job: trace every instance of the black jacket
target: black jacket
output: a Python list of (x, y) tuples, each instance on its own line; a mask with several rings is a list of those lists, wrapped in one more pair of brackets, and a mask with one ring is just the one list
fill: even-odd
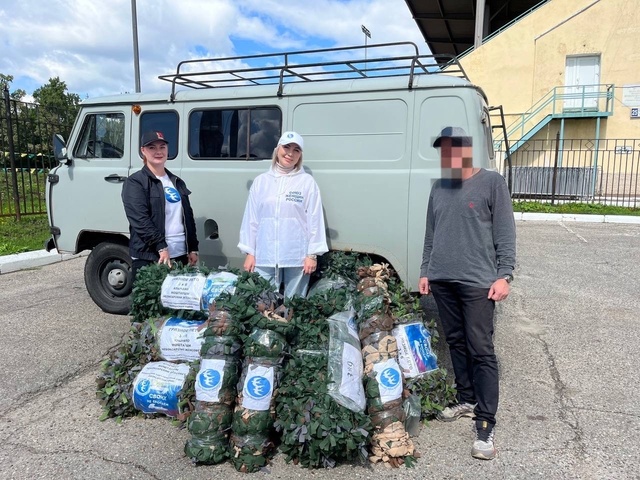
[[(122, 199), (130, 227), (130, 233), (129, 248), (131, 257), (153, 261), (157, 261), (159, 257), (159, 250), (168, 247), (165, 238), (165, 196), (162, 183), (146, 166), (129, 176), (123, 185)], [(183, 222), (185, 229), (187, 245), (187, 252), (198, 251), (198, 243), (195, 222), (192, 208), (189, 201), (190, 192), (183, 180), (165, 169), (168, 176), (180, 194), (183, 211)]]

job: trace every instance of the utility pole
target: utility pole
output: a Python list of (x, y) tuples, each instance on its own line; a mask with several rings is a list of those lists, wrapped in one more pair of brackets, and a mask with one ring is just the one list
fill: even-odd
[(133, 43), (134, 57), (134, 63), (135, 85), (135, 93), (141, 93), (140, 80), (139, 55), (138, 46), (137, 16), (136, 5), (136, 0), (131, 0), (132, 16)]
[(365, 43), (365, 66), (364, 70), (366, 71), (367, 67), (367, 38), (371, 38), (371, 32), (363, 25), (361, 25), (361, 29), (363, 33), (366, 36), (364, 37)]

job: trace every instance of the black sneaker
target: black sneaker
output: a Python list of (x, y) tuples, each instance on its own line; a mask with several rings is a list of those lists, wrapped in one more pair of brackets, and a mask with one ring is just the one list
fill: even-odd
[(474, 458), (486, 460), (492, 460), (496, 454), (496, 450), (494, 444), (494, 434), (495, 430), (494, 425), (488, 423), (487, 421), (477, 420), (474, 426), (476, 434), (476, 438), (473, 444), (471, 453)]

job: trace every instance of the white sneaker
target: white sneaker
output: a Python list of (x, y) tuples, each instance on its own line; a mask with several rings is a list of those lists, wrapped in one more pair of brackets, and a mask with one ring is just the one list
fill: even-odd
[(494, 444), (494, 434), (495, 430), (494, 425), (488, 424), (488, 422), (479, 420), (475, 423), (474, 428), (476, 432), (476, 438), (473, 445), (471, 453), (472, 457), (485, 460), (491, 460), (495, 458), (496, 452)]
[(454, 421), (462, 417), (474, 417), (474, 412), (475, 404), (463, 403), (448, 407), (447, 407), (441, 412), (437, 415), (437, 419), (441, 421), (447, 422)]

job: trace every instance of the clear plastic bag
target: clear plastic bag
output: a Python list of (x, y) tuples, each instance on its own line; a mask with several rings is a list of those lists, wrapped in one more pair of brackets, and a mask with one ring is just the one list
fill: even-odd
[(420, 431), (421, 405), (421, 400), (419, 396), (412, 394), (404, 400), (403, 407), (405, 414), (405, 431), (412, 437), (418, 436)]
[(317, 294), (321, 294), (331, 290), (346, 289), (352, 292), (356, 290), (356, 283), (346, 277), (338, 276), (332, 277), (324, 277), (315, 282), (309, 290), (307, 296), (309, 298)]
[(329, 395), (341, 405), (355, 412), (364, 412), (366, 401), (363, 384), (363, 363), (360, 348), (360, 343), (355, 323), (355, 312), (352, 310), (338, 313), (327, 319), (330, 329), (329, 352), (328, 370), (330, 379), (327, 386)]

